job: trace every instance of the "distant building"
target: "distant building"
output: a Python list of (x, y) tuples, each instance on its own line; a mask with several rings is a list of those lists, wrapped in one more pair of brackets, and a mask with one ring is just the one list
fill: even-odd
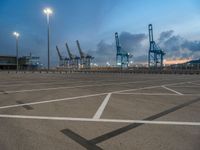
[(200, 59), (198, 60), (192, 60), (188, 62), (187, 63), (187, 64), (194, 65), (199, 65), (200, 63)]
[[(39, 69), (41, 68), (40, 57), (37, 57), (31, 55), (31, 54), (28, 56), (24, 56), (19, 58), (18, 61), (19, 65), (19, 69), (24, 70), (32, 70)], [(0, 69), (3, 70), (15, 70), (17, 68), (16, 61), (16, 56), (0, 56)]]
[(31, 56), (24, 56), (19, 58), (19, 63), (20, 69), (24, 70), (28, 70), (39, 69), (41, 68), (40, 57), (38, 57), (30, 55)]
[(171, 65), (170, 67), (174, 69), (200, 69), (200, 59), (198, 60), (191, 60), (184, 63), (176, 64)]
[(192, 68), (196, 69), (200, 69), (200, 59), (198, 60), (192, 60), (186, 63), (186, 64)]
[(15, 69), (16, 69), (16, 56), (0, 56), (0, 69), (5, 70), (7, 70), (12, 69), (10, 70)]

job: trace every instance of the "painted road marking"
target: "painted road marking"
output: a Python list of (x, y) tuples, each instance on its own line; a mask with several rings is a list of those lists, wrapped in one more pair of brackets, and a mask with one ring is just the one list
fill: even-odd
[[(131, 89), (116, 91), (111, 92), (107, 93), (103, 93), (88, 95), (74, 97), (66, 98), (58, 99), (48, 100), (44, 101), (32, 102), (21, 104), (9, 105), (5, 106), (1, 106), (0, 109), (4, 109), (9, 108), (19, 107), (27, 105), (34, 105), (47, 103), (51, 103), (55, 102), (64, 101), (76, 99), (83, 98), (98, 96), (105, 95), (111, 93), (113, 94), (118, 93), (131, 91), (135, 91), (144, 89), (148, 89), (160, 87), (162, 86), (160, 85), (156, 86), (152, 86), (146, 87), (135, 89)], [(183, 84), (186, 82), (181, 82), (179, 83), (167, 84), (164, 86), (169, 85)]]
[(65, 121), (71, 121), (88, 122), (99, 122), (122, 123), (128, 123), (151, 124), (168, 125), (175, 125), (196, 126), (200, 126), (200, 122), (186, 122), (168, 121), (157, 121), (139, 120), (130, 120), (112, 119), (101, 119), (85, 118), (81, 118), (63, 117), (57, 117), (39, 116), (34, 116), (16, 115), (8, 115), (0, 114), (0, 118), (4, 118), (21, 119), (26, 119), (43, 120), (48, 120)]
[[(64, 89), (80, 88), (84, 87), (88, 87), (101, 86), (117, 85), (123, 85), (137, 83), (141, 83), (151, 81), (153, 80), (145, 80), (147, 81), (143, 81), (127, 82), (118, 83), (102, 84), (91, 84), (85, 85), (73, 86), (69, 87), (63, 86), (65, 87), (61, 86), (63, 87), (45, 88), (37, 89), (39, 88), (35, 89), (24, 90), (8, 91), (4, 91), (9, 94), (16, 93), (32, 92), (41, 91), (55, 90)], [(166, 84), (169, 85), (174, 85), (187, 83), (189, 82), (179, 82), (181, 83), (171, 84)], [(5, 94), (2, 92), (0, 92), (0, 94)], [(161, 80), (164, 81), (166, 80)], [(157, 87), (159, 87), (158, 85)]]
[(116, 93), (114, 94), (127, 95), (144, 95), (157, 96), (181, 96), (176, 94), (160, 93)]
[(175, 93), (179, 95), (185, 95), (177, 91), (172, 89), (165, 86), (162, 86), (163, 88), (170, 91)]
[[(144, 123), (140, 122), (142, 123), (132, 123), (124, 127), (122, 127), (118, 129), (112, 131), (104, 134), (95, 138), (91, 139), (90, 142), (94, 144), (97, 144), (102, 142), (119, 135), (123, 133), (138, 127), (144, 124)], [(176, 111), (190, 105), (200, 101), (200, 98), (196, 99), (195, 99), (188, 102), (183, 103), (179, 105), (177, 105), (173, 107), (158, 113), (148, 117), (145, 118), (141, 121), (152, 121), (159, 118)], [(170, 120), (170, 123), (172, 123), (178, 125), (177, 123), (179, 123), (179, 125), (180, 125), (180, 122), (172, 122)], [(162, 122), (162, 124), (165, 124), (166, 122), (167, 121)], [(181, 124), (182, 125), (185, 125), (182, 121), (183, 124)], [(168, 121), (167, 120), (168, 124), (169, 123)]]
[[(9, 94), (14, 93), (21, 93), (28, 92), (43, 91), (53, 90), (66, 89), (78, 88), (87, 87), (102, 86), (117, 85), (123, 85), (137, 83), (148, 82), (146, 81), (137, 81), (135, 82), (126, 82), (118, 83), (102, 84), (95, 84), (81, 85), (77, 86), (65, 87), (67, 86), (62, 87), (48, 88), (35, 89), (25, 90), (8, 91), (4, 91)], [(3, 94), (3, 92), (0, 92), (0, 94)]]
[(35, 85), (46, 85), (57, 84), (59, 85), (62, 84), (60, 85), (65, 84), (70, 84), (68, 83), (72, 84), (71, 83), (77, 84), (75, 83), (84, 83), (95, 82), (96, 83), (101, 82), (105, 82), (103, 81), (108, 82), (114, 82), (118, 80), (99, 80), (95, 81), (91, 80), (93, 81), (74, 81), (76, 82), (72, 81), (68, 82), (64, 81), (66, 82), (60, 81), (42, 82), (36, 83), (38, 82), (30, 83), (29, 82), (27, 83), (22, 84), (24, 83), (9, 84), (11, 83), (8, 84), (8, 83), (5, 85), (0, 85), (0, 87), (7, 87), (20, 86)]
[(93, 81), (87, 81), (73, 82), (62, 82), (58, 81), (60, 82), (52, 82), (48, 83), (44, 82), (36, 83), (20, 84), (14, 84), (0, 85), (0, 87), (10, 87), (23, 86), (38, 85), (49, 85), (54, 84), (52, 85), (56, 84), (60, 85), (61, 83), (61, 85), (63, 84), (67, 84), (71, 83), (69, 84), (74, 83), (80, 83), (91, 82)]
[(144, 87), (136, 89), (130, 89), (118, 91), (112, 92), (111, 93), (115, 94), (116, 93), (120, 93), (132, 91), (139, 90), (147, 89), (156, 88), (164, 86), (178, 85), (184, 84), (189, 82), (179, 82), (177, 83), (168, 84), (160, 85), (152, 86)]
[(200, 84), (195, 83), (191, 82), (190, 83), (194, 85), (200, 86)]
[[(23, 105), (25, 106), (21, 106), (28, 110), (33, 110), (33, 107), (32, 107), (28, 105)], [(21, 101), (16, 101), (16, 103), (21, 104), (25, 104)]]
[(122, 95), (143, 95), (156, 96), (200, 96), (200, 94), (187, 94), (181, 95), (175, 94), (171, 94), (157, 93), (115, 93), (113, 94)]
[(101, 116), (106, 106), (107, 105), (112, 93), (108, 93), (103, 102), (102, 103), (93, 117), (95, 119), (99, 119)]
[(67, 98), (58, 99), (48, 100), (44, 101), (32, 102), (21, 104), (9, 105), (5, 106), (1, 106), (0, 109), (4, 109), (9, 108), (19, 107), (27, 105), (34, 105), (47, 103), (51, 103), (55, 102), (64, 101), (76, 99), (91, 97), (99, 96), (104, 95), (111, 93), (113, 94), (121, 92), (130, 91), (134, 91), (144, 89), (149, 89), (157, 87), (161, 87), (159, 86), (149, 86), (151, 87), (146, 87), (135, 89), (123, 90), (119, 91), (115, 91), (107, 93), (103, 93), (88, 95), (79, 96)]
[(106, 93), (99, 93), (101, 94), (97, 94), (87, 95), (81, 96), (66, 98), (60, 99), (56, 99), (44, 101), (32, 102), (20, 104), (11, 105), (5, 106), (1, 106), (0, 109), (12, 108), (17, 107), (25, 106), (30, 105), (34, 105), (48, 103), (58, 102), (62, 101), (66, 101), (76, 99), (78, 99), (85, 98), (99, 96), (108, 94)]
[(173, 87), (186, 88), (200, 88), (200, 86), (194, 85), (190, 85), (192, 86), (171, 86), (169, 87)]

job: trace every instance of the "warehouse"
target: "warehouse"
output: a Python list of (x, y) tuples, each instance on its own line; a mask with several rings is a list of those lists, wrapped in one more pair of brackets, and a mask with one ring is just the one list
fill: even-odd
[[(29, 55), (30, 56), (24, 56), (19, 58), (18, 60), (19, 64), (19, 68), (20, 70), (37, 69), (41, 68), (40, 57), (33, 56)], [(16, 56), (0, 56), (0, 69), (3, 70), (13, 70), (17, 69)]]
[(1, 70), (16, 69), (16, 56), (0, 56), (0, 68)]

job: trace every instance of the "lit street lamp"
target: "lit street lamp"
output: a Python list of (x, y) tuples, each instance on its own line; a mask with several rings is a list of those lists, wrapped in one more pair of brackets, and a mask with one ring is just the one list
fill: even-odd
[(16, 68), (18, 72), (19, 67), (18, 62), (18, 52), (19, 48), (18, 45), (18, 41), (20, 34), (17, 32), (13, 32), (14, 37), (15, 35), (16, 41), (16, 58), (17, 68)]
[(50, 16), (53, 12), (51, 8), (46, 8), (43, 10), (47, 17), (47, 32), (48, 46), (48, 71), (50, 68), (50, 23), (49, 19), (50, 21)]

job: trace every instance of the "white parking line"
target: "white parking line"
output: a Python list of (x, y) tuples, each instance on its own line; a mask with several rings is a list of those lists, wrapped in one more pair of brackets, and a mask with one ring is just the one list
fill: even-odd
[(157, 96), (181, 96), (176, 94), (160, 93), (117, 93), (115, 94), (126, 95), (144, 95)]
[(165, 86), (162, 86), (163, 88), (170, 91), (175, 93), (179, 95), (185, 95), (177, 91), (172, 89)]
[(200, 86), (194, 85), (190, 85), (192, 86), (171, 86), (169, 87), (173, 87), (186, 88), (200, 88)]
[[(29, 105), (35, 105), (39, 104), (50, 103), (62, 101), (72, 100), (75, 99), (84, 98), (97, 96), (104, 95), (111, 93), (113, 94), (118, 93), (126, 92), (131, 91), (135, 91), (144, 89), (148, 89), (160, 87), (162, 86), (160, 85), (156, 86), (152, 86), (139, 88), (135, 89), (131, 89), (123, 90), (116, 91), (105, 93), (101, 93), (89, 95), (80, 96), (67, 98), (59, 99), (48, 100), (44, 101), (32, 102), (21, 104), (9, 105), (5, 106), (1, 106), (0, 109), (11, 108), (24, 106)], [(183, 84), (186, 82), (183, 82), (179, 83), (167, 84), (164, 86), (169, 85)]]
[(155, 121), (137, 120), (128, 120), (110, 119), (101, 119), (85, 118), (81, 118), (63, 117), (57, 117), (39, 116), (34, 116), (16, 115), (8, 115), (0, 114), (0, 118), (4, 118), (21, 119), (28, 119), (41, 120), (45, 120), (66, 121), (70, 121), (87, 122), (102, 122), (119, 123), (133, 123), (146, 124), (150, 124), (167, 125), (172, 125), (189, 126), (200, 126), (200, 122), (186, 122), (168, 121)]
[(158, 93), (115, 93), (113, 94), (126, 95), (145, 95), (149, 96), (147, 95), (152, 96), (200, 96), (200, 94), (186, 94), (182, 95), (176, 94), (172, 94)]
[[(33, 102), (21, 104), (9, 105), (5, 106), (1, 106), (0, 109), (11, 108), (24, 106), (29, 105), (34, 105), (47, 103), (51, 103), (55, 102), (64, 101), (70, 100), (83, 98), (92, 97), (103, 95), (105, 95), (111, 93), (116, 93), (121, 92), (128, 91), (128, 90), (123, 90), (119, 91), (115, 91), (107, 93), (101, 93), (89, 95), (79, 96), (67, 98), (60, 99), (56, 99), (43, 101)], [(156, 87), (154, 86), (150, 86), (152, 87), (147, 87), (135, 89), (128, 89), (130, 90), (129, 91), (133, 91), (143, 89), (148, 89)]]
[(51, 85), (60, 84), (58, 85), (62, 84), (60, 85), (64, 84), (79, 83), (91, 82), (93, 81), (87, 81), (73, 82), (62, 82), (58, 81), (60, 82), (50, 82), (48, 83), (44, 82), (36, 83), (32, 83), (22, 84), (24, 83), (20, 84), (14, 84), (0, 85), (0, 87), (12, 87), (23, 86), (38, 85)]
[(29, 105), (34, 105), (48, 103), (58, 102), (62, 101), (66, 101), (76, 99), (78, 99), (85, 98), (99, 96), (108, 94), (106, 93), (99, 93), (101, 94), (97, 94), (87, 95), (81, 96), (66, 98), (60, 99), (56, 99), (44, 101), (33, 102), (20, 104), (11, 105), (5, 106), (1, 106), (0, 109), (4, 109), (9, 108), (19, 107)]
[[(147, 87), (135, 89), (123, 90), (119, 91), (115, 91), (107, 93), (101, 93), (89, 95), (79, 96), (67, 98), (57, 99), (43, 101), (33, 102), (21, 104), (9, 105), (5, 106), (1, 106), (0, 109), (4, 109), (9, 108), (19, 107), (29, 105), (35, 105), (47, 103), (51, 103), (55, 102), (64, 101), (70, 100), (83, 98), (92, 97), (103, 95), (105, 95), (111, 93), (117, 93), (127, 91), (134, 91), (143, 89), (147, 89), (154, 88), (155, 86), (149, 86), (151, 87)], [(156, 87), (160, 87), (161, 86), (157, 86)]]
[(191, 82), (190, 83), (194, 85), (200, 86), (200, 84), (195, 83)]
[(101, 116), (105, 108), (108, 103), (109, 100), (111, 96), (111, 93), (108, 93), (104, 100), (98, 109), (93, 118), (95, 119), (99, 119)]
[[(64, 86), (60, 87), (44, 88), (38, 89), (39, 88), (35, 89), (24, 90), (8, 91), (0, 92), (0, 94), (3, 94), (8, 93), (6, 94), (19, 93), (29, 92), (44, 91), (53, 90), (66, 89), (79, 88), (86, 87), (101, 86), (116, 85), (123, 85), (137, 83), (141, 83), (151, 81), (153, 80), (147, 80), (145, 81), (141, 81), (129, 82), (113, 83), (99, 84), (95, 84), (81, 85), (68, 87)], [(180, 82), (182, 83), (170, 84), (166, 84), (169, 85), (174, 85), (187, 83), (189, 82)], [(164, 79), (163, 81), (165, 81)], [(159, 87), (158, 85), (157, 87)]]
[(128, 84), (137, 83), (148, 82), (146, 81), (137, 81), (133, 82), (126, 82), (118, 83), (102, 84), (95, 84), (81, 85), (77, 86), (65, 87), (67, 86), (61, 87), (49, 88), (35, 89), (25, 90), (9, 91), (0, 92), (0, 94), (3, 94), (8, 93), (6, 94), (15, 93), (22, 93), (27, 92), (42, 91), (54, 90), (65, 89), (79, 88), (86, 87), (101, 86), (117, 85), (124, 85)]
[(156, 88), (164, 86), (170, 86), (175, 85), (179, 85), (187, 83), (188, 82), (180, 82), (176, 83), (168, 84), (161, 85), (151, 86), (145, 87), (134, 89), (122, 90), (120, 91), (110, 92), (114, 94), (117, 93), (121, 93), (126, 92), (139, 90), (148, 89)]
[(35, 85), (49, 85), (54, 84), (52, 85), (57, 84), (61, 84), (62, 85), (63, 84), (76, 83), (74, 84), (79, 83), (87, 83), (94, 82), (95, 83), (102, 82), (106, 81), (104, 82), (114, 82), (117, 80), (99, 80), (95, 81), (91, 80), (93, 81), (69, 81), (71, 82), (67, 81), (69, 82), (64, 81), (66, 82), (60, 81), (47, 82), (33, 83), (23, 83), (25, 84), (21, 83), (15, 84), (9, 84), (11, 83), (4, 85), (0, 85), (0, 87), (13, 87), (20, 86)]

